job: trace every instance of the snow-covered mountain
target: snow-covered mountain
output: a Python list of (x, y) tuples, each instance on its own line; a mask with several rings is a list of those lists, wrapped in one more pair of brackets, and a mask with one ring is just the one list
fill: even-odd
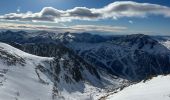
[(115, 38), (114, 40), (110, 41), (94, 43), (80, 42), (73, 42), (67, 43), (68, 47), (72, 48), (75, 52), (87, 61), (93, 65), (99, 68), (105, 69), (109, 72), (115, 75), (117, 75), (121, 77), (135, 81), (137, 80), (141, 80), (153, 75), (164, 74), (169, 73), (170, 71), (170, 51), (163, 45), (156, 40), (149, 36), (141, 34), (136, 34), (132, 35), (129, 35)]
[[(28, 54), (14, 48), (6, 44), (2, 43), (0, 43), (0, 84), (1, 82), (0, 89), (0, 99), (3, 100), (13, 100), (11, 99), (18, 100), (30, 100), (42, 99), (46, 100), (52, 98), (52, 94), (53, 86), (52, 82), (40, 71), (36, 69), (39, 64), (43, 64), (42, 62), (46, 61), (50, 61), (53, 59), (51, 58), (40, 57)], [(47, 84), (48, 82), (48, 86)]]
[[(26, 52), (40, 56), (51, 57), (55, 56), (57, 54), (54, 47), (59, 44), (68, 49), (72, 51), (77, 55), (87, 62), (91, 65), (100, 70), (104, 70), (114, 75), (134, 81), (139, 81), (153, 75), (157, 75), (170, 73), (170, 50), (163, 44), (159, 41), (163, 37), (154, 37), (141, 34), (126, 35), (118, 36), (114, 36), (112, 35), (108, 36), (96, 35), (88, 33), (72, 33), (68, 32), (64, 33), (53, 33), (45, 31), (41, 31), (37, 32), (29, 33), (21, 31), (17, 32), (8, 31), (0, 33), (0, 41), (10, 44)], [(162, 39), (165, 40), (165, 38)]]
[(129, 85), (131, 83), (128, 81), (133, 81), (138, 82), (144, 79), (147, 79), (153, 76), (157, 75), (170, 74), (170, 58), (169, 37), (156, 37), (139, 34), (116, 36), (108, 36), (96, 35), (88, 33), (54, 33), (45, 31), (33, 32), (32, 33), (21, 31), (17, 32), (7, 31), (5, 32), (0, 32), (0, 42), (5, 42), (0, 44), (0, 98), (3, 98), (3, 100), (9, 100), (13, 99), (20, 100), (85, 100), (96, 100), (102, 96), (108, 95), (112, 91)]
[(0, 43), (0, 99), (5, 100), (62, 100), (83, 100), (99, 98), (100, 95), (104, 93), (108, 90), (117, 88), (127, 84), (127, 81), (122, 79), (97, 70), (92, 66), (87, 63), (82, 59), (70, 51), (65, 48), (61, 46), (61, 47), (56, 48), (57, 55), (53, 57), (41, 57), (26, 53), (9, 45), (4, 43)]
[(143, 81), (137, 84), (135, 84), (123, 89), (123, 90), (116, 93), (110, 94), (108, 97), (103, 97), (103, 99), (105, 98), (105, 100), (169, 100), (170, 98), (170, 84), (169, 86), (170, 80), (170, 75), (166, 75), (168, 76), (161, 76), (155, 77), (145, 82)]

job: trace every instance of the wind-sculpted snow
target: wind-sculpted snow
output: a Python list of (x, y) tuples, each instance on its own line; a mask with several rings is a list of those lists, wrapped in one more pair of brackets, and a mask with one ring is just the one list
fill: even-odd
[(170, 86), (169, 84), (170, 80), (170, 76), (168, 75), (166, 76), (161, 76), (155, 77), (152, 79), (145, 82), (143, 82), (143, 81), (137, 84), (135, 84), (123, 89), (123, 90), (117, 93), (113, 93), (113, 94), (107, 97), (105, 97), (106, 99), (104, 100), (169, 100), (170, 98)]

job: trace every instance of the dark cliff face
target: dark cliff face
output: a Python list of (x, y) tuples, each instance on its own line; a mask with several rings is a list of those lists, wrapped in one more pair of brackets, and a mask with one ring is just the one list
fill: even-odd
[[(128, 79), (134, 81), (138, 81), (144, 79), (153, 75), (165, 74), (170, 73), (170, 51), (153, 38), (149, 36), (141, 34), (137, 34), (124, 36), (108, 36), (92, 35), (88, 33), (79, 34), (75, 33), (69, 33), (69, 32), (61, 34), (54, 34), (56, 33), (49, 34), (42, 32), (35, 33), (32, 35), (28, 35), (30, 34), (24, 32), (20, 32), (14, 35), (10, 34), (7, 39), (4, 32), (2, 38), (1, 36), (0, 41), (4, 41), (26, 52), (37, 55), (47, 57), (56, 57), (56, 62), (66, 54), (68, 54), (69, 58), (68, 61), (63, 61), (67, 66), (67, 62), (74, 62), (76, 68), (70, 69), (73, 75), (80, 76), (74, 78), (78, 81), (82, 79), (80, 72), (82, 72), (76, 69), (81, 69), (80, 65), (85, 65), (85, 68), (89, 70), (94, 75), (99, 78), (99, 76), (95, 70), (95, 68), (106, 71), (114, 75)], [(76, 71), (76, 74), (73, 72)], [(12, 32), (7, 32), (10, 33)]]

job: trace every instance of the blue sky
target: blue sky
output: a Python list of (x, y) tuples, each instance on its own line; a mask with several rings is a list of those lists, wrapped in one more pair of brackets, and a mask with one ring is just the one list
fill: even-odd
[[(75, 31), (77, 32), (82, 31), (106, 33), (119, 34), (125, 34), (142, 33), (147, 34), (166, 35), (170, 35), (170, 0), (134, 0), (130, 1), (116, 0), (0, 0), (0, 28), (2, 29), (6, 28), (13, 29), (25, 29), (23, 28), (29, 29), (33, 28), (38, 30), (42, 30), (40, 28), (49, 30), (66, 31)], [(114, 7), (116, 8), (109, 9), (109, 7)], [(122, 4), (124, 7), (123, 9)], [(74, 8), (79, 7), (81, 8)], [(109, 14), (110, 11), (110, 16)]]

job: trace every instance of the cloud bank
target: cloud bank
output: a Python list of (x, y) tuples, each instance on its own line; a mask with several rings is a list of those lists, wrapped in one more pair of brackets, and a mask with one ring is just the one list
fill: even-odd
[(10, 20), (27, 21), (38, 22), (36, 21), (44, 22), (48, 21), (49, 22), (65, 22), (75, 20), (95, 20), (112, 18), (115, 19), (125, 17), (146, 17), (150, 15), (160, 15), (166, 17), (170, 17), (170, 7), (160, 5), (156, 4), (146, 3), (139, 3), (131, 1), (116, 1), (118, 2), (114, 2), (104, 7), (100, 8), (94, 8), (78, 7), (72, 8), (74, 9), (62, 10), (56, 9), (52, 7), (45, 7), (39, 12), (34, 13), (29, 11), (30, 12), (22, 13), (11, 13), (3, 15), (0, 16), (0, 19), (3, 20)]
[(77, 32), (75, 33), (80, 32), (101, 32), (110, 33), (119, 32), (123, 32), (127, 30), (127, 27), (119, 26), (114, 26), (104, 25), (106, 26), (98, 25), (78, 25), (63, 27), (58, 27), (60, 26), (56, 27), (54, 26), (40, 25), (24, 24), (8, 23), (0, 23), (0, 30), (4, 30), (8, 29), (15, 30), (28, 30), (33, 31), (37, 30), (35, 31), (40, 30), (40, 31), (42, 30), (51, 31), (61, 33), (70, 31), (68, 32)]

